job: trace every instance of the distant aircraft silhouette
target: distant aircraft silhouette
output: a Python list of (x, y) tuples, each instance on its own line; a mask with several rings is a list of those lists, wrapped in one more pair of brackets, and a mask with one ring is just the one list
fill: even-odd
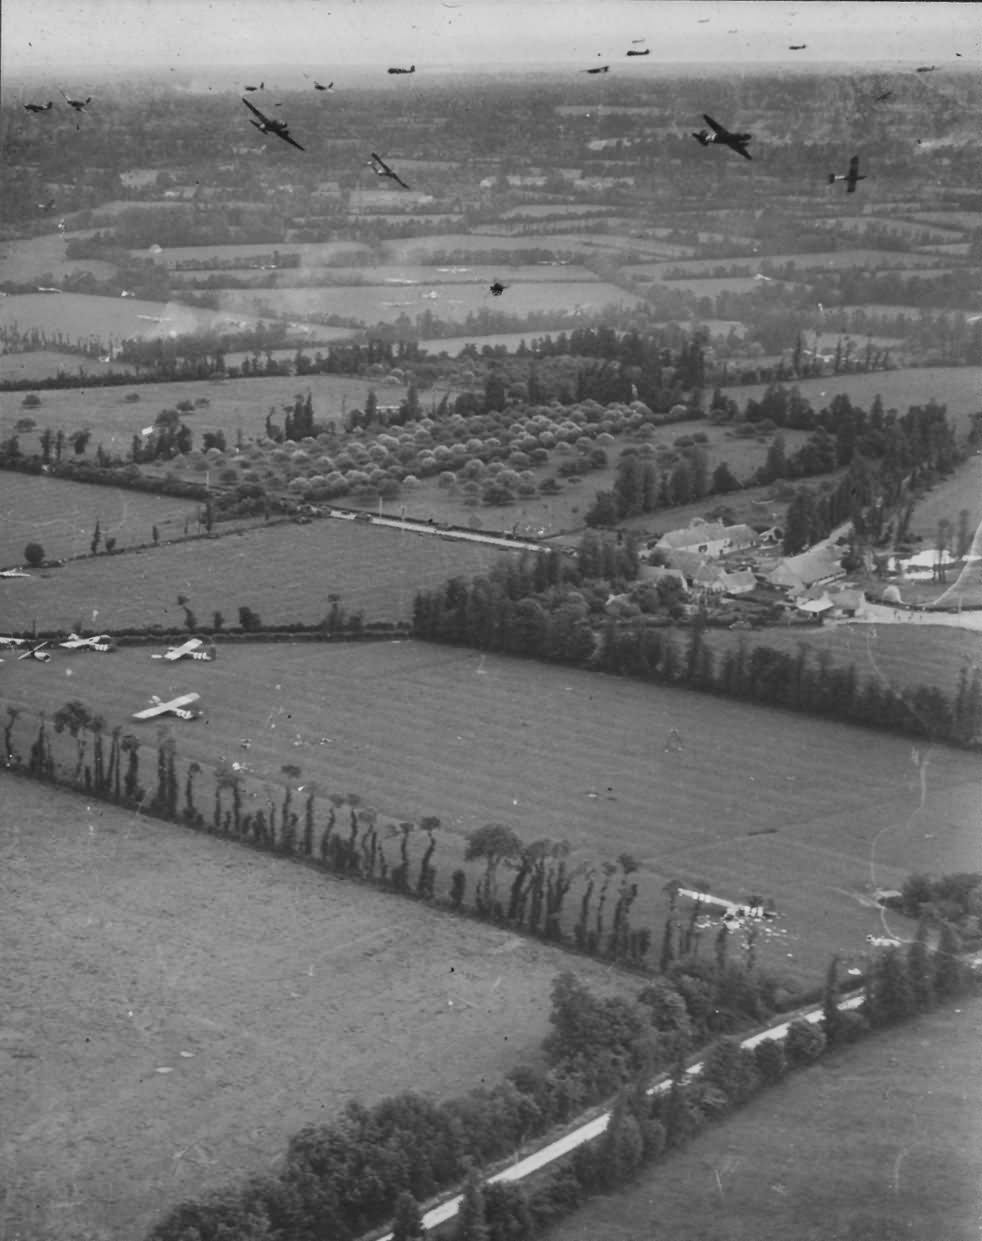
[(631, 57), (641, 57), (650, 55), (650, 47), (649, 49), (639, 50), (630, 49), (626, 52), (626, 56)]
[(28, 103), (23, 105), (26, 110), (33, 113), (45, 112), (51, 110), (53, 106), (53, 102), (49, 100), (48, 102), (44, 104)]
[(916, 69), (916, 72), (920, 74), (928, 73), (936, 70), (937, 66), (933, 65), (927, 66), (921, 66)]
[(407, 190), (411, 189), (377, 154), (372, 153), (369, 163), (376, 175), (391, 179)]
[(332, 91), (334, 85), (333, 81), (326, 86), (321, 84), (315, 80), (314, 84), (314, 89), (318, 91)]
[(713, 132), (704, 129), (698, 132), (693, 132), (692, 136), (703, 146), (718, 144), (728, 146), (737, 153), (749, 160), (753, 158), (746, 149), (746, 144), (753, 139), (750, 133), (734, 133), (727, 130), (707, 114), (703, 114), (704, 119)]
[(845, 181), (847, 184), (847, 193), (855, 193), (857, 182), (867, 177), (859, 174), (859, 155), (854, 155), (851, 159), (849, 165), (848, 173), (843, 175), (838, 175), (831, 172), (828, 176), (828, 182), (830, 185), (840, 181)]
[(92, 97), (87, 97), (85, 100), (73, 99), (67, 96), (63, 90), (61, 92), (67, 104), (78, 112), (82, 112), (91, 101)]
[(278, 119), (266, 117), (262, 112), (243, 97), (242, 102), (258, 119), (249, 122), (264, 134), (272, 133), (292, 145), (299, 150), (304, 151), (303, 147), (290, 136), (287, 122)]
[(583, 71), (584, 72), (590, 74), (604, 74), (608, 72), (610, 67), (608, 64), (604, 66), (589, 68)]
[(490, 291), (493, 296), (500, 296), (509, 286), (502, 284), (500, 281), (496, 280), (489, 286)]
[(802, 44), (798, 45), (789, 45), (789, 50), (805, 50), (807, 46), (806, 44)]
[(258, 87), (254, 85), (245, 85), (244, 88), (247, 92), (254, 92), (258, 90), (264, 90), (264, 81), (262, 81)]
[(397, 67), (390, 67), (387, 71), (389, 75), (411, 74), (415, 73), (416, 69), (414, 64), (408, 69)]

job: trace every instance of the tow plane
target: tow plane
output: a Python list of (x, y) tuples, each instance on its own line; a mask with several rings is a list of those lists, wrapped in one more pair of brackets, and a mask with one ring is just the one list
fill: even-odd
[(215, 647), (207, 644), (198, 638), (191, 638), (181, 644), (169, 647), (166, 652), (152, 655), (151, 658), (159, 660), (176, 661), (186, 657), (199, 661), (213, 661), (215, 657)]
[(715, 144), (727, 146), (748, 160), (753, 159), (745, 147), (752, 139), (752, 135), (748, 133), (742, 133), (730, 132), (707, 114), (703, 114), (703, 118), (709, 127), (698, 132), (693, 132), (692, 136), (704, 147)]
[(91, 96), (83, 100), (79, 99), (74, 99), (68, 96), (64, 91), (60, 91), (67, 105), (74, 109), (77, 113), (85, 110), (87, 106), (92, 100)]
[(847, 174), (840, 175), (832, 173), (828, 174), (828, 184), (833, 184), (842, 181), (846, 182), (847, 193), (855, 193), (857, 182), (866, 178), (866, 175), (860, 175), (859, 170), (859, 155), (854, 155), (850, 160)]
[(242, 101), (245, 105), (259, 120), (250, 119), (250, 123), (258, 129), (262, 134), (273, 134), (287, 142), (299, 150), (304, 151), (303, 147), (290, 136), (287, 121), (267, 117), (249, 101), (243, 97)]
[(49, 111), (53, 108), (53, 101), (50, 100), (44, 104), (28, 103), (23, 105), (26, 110), (33, 113), (39, 113)]
[(157, 717), (163, 715), (172, 714), (179, 719), (192, 720), (200, 716), (200, 711), (196, 709), (189, 709), (195, 703), (199, 701), (200, 695), (194, 691), (179, 696), (168, 701), (163, 701), (157, 696), (151, 696), (151, 706), (133, 714), (134, 719), (143, 720)]
[(72, 650), (79, 650), (86, 649), (105, 653), (115, 650), (115, 643), (111, 636), (107, 634), (96, 635), (86, 638), (70, 632), (69, 638), (58, 644), (61, 648)]
[(408, 190), (411, 188), (376, 154), (372, 153), (370, 159), (369, 164), (376, 175), (394, 180), (399, 185)]

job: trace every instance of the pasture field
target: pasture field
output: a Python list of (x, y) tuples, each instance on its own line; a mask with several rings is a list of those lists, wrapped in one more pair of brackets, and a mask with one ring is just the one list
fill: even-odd
[[(375, 381), (331, 375), (307, 375), (151, 383), (134, 386), (53, 389), (40, 394), (42, 405), (27, 411), (21, 408), (22, 392), (0, 393), (0, 434), (11, 435), (16, 421), (26, 413), (36, 420), (38, 432), (46, 426), (68, 432), (85, 427), (92, 431), (91, 455), (100, 441), (110, 451), (128, 455), (133, 435), (152, 424), (157, 414), (181, 401), (207, 398), (208, 404), (182, 416), (194, 434), (194, 443), (200, 447), (203, 431), (222, 429), (232, 450), (240, 430), (245, 441), (265, 435), (265, 420), (271, 406), (276, 410), (275, 422), (282, 427), (284, 403), (292, 406), (295, 396), (310, 391), (317, 421), (340, 420), (343, 408), (363, 407), (368, 391), (374, 388), (380, 403), (399, 403), (406, 389)], [(19, 438), (24, 452), (37, 451), (37, 432)], [(125, 398), (130, 391), (139, 393), (139, 401), (129, 403)], [(423, 391), (420, 402), (427, 409), (431, 394)]]
[[(0, 567), (23, 565), (24, 547), (29, 542), (40, 541), (48, 558), (63, 559), (88, 554), (97, 520), (104, 540), (115, 537), (119, 549), (151, 542), (153, 525), (157, 525), (161, 540), (182, 536), (186, 519), (194, 531), (200, 507), (196, 501), (118, 488), (88, 485), (48, 476), (33, 476), (7, 471), (0, 475), (3, 521), (0, 525)], [(12, 591), (20, 581), (0, 581), (0, 616), (4, 616)]]
[(815, 253), (804, 252), (775, 255), (750, 255), (733, 258), (683, 259), (632, 265), (626, 271), (659, 279), (666, 279), (666, 273), (676, 269), (683, 273), (683, 278), (711, 277), (715, 269), (739, 267), (745, 269), (751, 277), (765, 268), (769, 271), (789, 263), (795, 263), (795, 278), (807, 279), (809, 272), (846, 268), (850, 270), (868, 268), (878, 271), (937, 266), (937, 256), (912, 253), (857, 249)]
[(445, 351), (451, 357), (456, 357), (465, 346), (472, 344), (476, 346), (479, 352), (486, 346), (494, 348), (502, 346), (509, 351), (515, 351), (523, 340), (529, 347), (533, 339), (567, 330), (568, 324), (563, 324), (560, 319), (555, 328), (527, 332), (490, 334), (479, 336), (459, 336), (453, 337), (421, 339), (418, 346), (436, 356)]
[[(119, 361), (108, 363), (101, 360), (75, 354), (46, 349), (27, 352), (0, 354), (0, 377), (5, 381), (33, 381), (56, 376), (59, 371), (74, 375), (82, 368), (89, 375), (101, 375), (110, 372), (132, 372), (134, 368), (130, 365)], [(5, 404), (16, 399), (23, 400), (23, 394), (16, 398), (11, 394), (2, 398)]]
[[(924, 405), (933, 399), (946, 405), (949, 419), (962, 435), (969, 429), (971, 414), (982, 411), (982, 367), (923, 367), (855, 374), (828, 375), (798, 380), (794, 386), (818, 409), (838, 394), (846, 393), (852, 402), (868, 411), (875, 396), (880, 395), (885, 409), (895, 408), (904, 415), (910, 405)], [(743, 407), (748, 399), (760, 400), (768, 385), (731, 385), (723, 390)], [(858, 338), (857, 349), (862, 347), (862, 338)]]
[(659, 242), (597, 234), (565, 233), (526, 237), (477, 232), (452, 234), (425, 234), (403, 239), (383, 241), (379, 248), (388, 263), (426, 263), (428, 256), (445, 252), (459, 251), (474, 254), (490, 251), (505, 251), (515, 255), (527, 250), (540, 250), (581, 255), (602, 250), (616, 251), (628, 248), (643, 252), (659, 249)]
[[(356, 792), (388, 822), (438, 814), (437, 889), (446, 893), (452, 868), (462, 865), (466, 834), (487, 822), (504, 822), (528, 841), (543, 837), (569, 841), (572, 865), (592, 868), (627, 851), (640, 863), (634, 926), (660, 927), (666, 912), (665, 883), (673, 878), (738, 900), (754, 891), (774, 898), (781, 916), (760, 939), (761, 961), (783, 978), (815, 984), (834, 951), (855, 955), (882, 923), (869, 889), (898, 886), (910, 871), (982, 870), (982, 848), (978, 836), (979, 768), (977, 756), (935, 746), (913, 761), (910, 740), (708, 696), (464, 650), (405, 641), (359, 645), (280, 644), (226, 645), (210, 664), (155, 665), (145, 646), (104, 655), (56, 653), (49, 665), (9, 660), (1, 666), (2, 705), (23, 708), (14, 741), (23, 754), (33, 738), (37, 710), (51, 712), (76, 697), (115, 726), (152, 694), (202, 693), (203, 718), (169, 727), (184, 761), (192, 755), (203, 767), (197, 802), (208, 809), (213, 795), (207, 771), (223, 757), (246, 763), (247, 790), (258, 798), (283, 785), (282, 764), (294, 764), (323, 794)], [(567, 926), (575, 918), (583, 888), (579, 879), (567, 901)], [(152, 723), (135, 727), (151, 746), (158, 733)], [(666, 748), (670, 728), (679, 729), (683, 749)], [(145, 750), (140, 772), (153, 772), (154, 755)], [(412, 840), (413, 874), (424, 841)], [(67, 736), (57, 742), (75, 753)]]
[(982, 1021), (982, 1003), (968, 999), (959, 1010), (946, 1007), (824, 1058), (806, 1072), (797, 1072), (721, 1122), (709, 1126), (685, 1148), (641, 1175), (634, 1185), (594, 1200), (548, 1233), (550, 1241), (639, 1241), (660, 1236), (679, 1241), (810, 1241), (977, 1241), (979, 1214), (978, 1152), (982, 1143), (982, 1080), (977, 1070)]
[[(176, 302), (157, 302), (73, 293), (48, 294), (34, 293), (9, 296), (0, 300), (0, 325), (7, 327), (17, 325), (23, 333), (36, 329), (52, 335), (59, 332), (71, 340), (96, 340), (104, 344), (131, 338), (145, 339), (166, 336), (171, 333), (186, 334), (211, 330), (231, 321), (228, 313), (195, 308)], [(247, 326), (255, 326), (256, 318), (245, 315)]]
[(761, 284), (754, 276), (717, 278), (709, 276), (691, 276), (679, 279), (660, 278), (667, 289), (675, 291), (687, 291), (699, 297), (715, 297), (723, 293), (744, 293), (756, 290)]
[[(366, 620), (410, 620), (415, 590), (440, 586), (449, 576), (480, 574), (503, 554), (500, 548), (385, 527), (376, 528), (338, 519), (324, 519), (302, 526), (291, 523), (254, 529), (225, 537), (177, 543), (119, 556), (101, 556), (40, 572), (31, 579), (3, 582), (4, 631), (29, 629), (36, 617), (39, 628), (73, 628), (77, 617), (99, 612), (98, 626), (108, 630), (147, 625), (182, 626), (185, 614), (175, 601), (179, 592), (187, 596), (201, 626), (210, 627), (214, 610), (221, 610), (228, 625), (236, 625), (239, 605), (249, 605), (268, 624), (296, 622), (317, 623), (329, 613), (329, 595), (339, 595), (345, 612), (364, 611)], [(86, 545), (92, 531), (88, 526), (82, 531)]]
[[(271, 313), (281, 317), (303, 318), (315, 314), (332, 314), (356, 319), (368, 325), (384, 322), (393, 323), (405, 314), (412, 319), (428, 310), (447, 321), (462, 320), (471, 312), (493, 308), (496, 302), (484, 282), (456, 284), (433, 299), (424, 297), (419, 287), (379, 284), (340, 287), (264, 289), (260, 290), (222, 289), (213, 291), (222, 299), (225, 316), (244, 314), (258, 319)], [(598, 310), (610, 304), (636, 306), (641, 299), (611, 284), (597, 280), (541, 280), (540, 282), (524, 281), (507, 290), (507, 308), (514, 313), (557, 311), (571, 311), (578, 305)], [(507, 284), (510, 273), (506, 267), (497, 271), (497, 277)]]
[(933, 486), (915, 507), (909, 526), (910, 534), (923, 538), (925, 546), (934, 546), (939, 522), (945, 520), (951, 521), (953, 534), (957, 532), (960, 512), (965, 509), (968, 514), (967, 523), (969, 531), (977, 529), (982, 521), (982, 457), (973, 454), (953, 474)]
[[(803, 626), (772, 627), (751, 631), (732, 631), (714, 628), (706, 633), (707, 644), (717, 653), (718, 660), (745, 641), (748, 651), (761, 644), (796, 656), (801, 646), (809, 648), (811, 667), (817, 667), (821, 659), (827, 656), (832, 667), (855, 666), (861, 682), (873, 679), (898, 692), (920, 686), (934, 686), (954, 698), (962, 667), (974, 668), (982, 664), (982, 651), (977, 633), (957, 628), (895, 624), (824, 624)], [(902, 583), (900, 593), (906, 597)]]
[[(429, 288), (447, 285), (482, 283), (488, 286), (499, 274), (499, 268), (467, 266), (439, 267), (415, 264), (368, 267), (332, 267), (319, 269), (316, 276), (322, 288), (335, 286), (360, 287), (385, 285), (398, 293), (400, 286), (407, 288), (418, 285)], [(587, 268), (575, 265), (561, 266), (518, 265), (507, 267), (507, 279), (517, 282), (591, 281), (595, 278)], [(285, 268), (274, 273), (276, 288), (297, 288), (298, 269)], [(181, 271), (174, 274), (177, 280), (192, 280), (201, 276), (200, 272)], [(310, 269), (299, 269), (299, 278), (310, 278)], [(271, 273), (256, 272), (256, 278), (265, 280)]]
[[(548, 1031), (549, 986), (570, 961), (560, 951), (489, 926), (433, 914), (408, 900), (326, 878), (289, 862), (10, 776), (1, 776), (4, 811), (0, 840), (5, 892), (0, 913), (4, 1010), (0, 1020), (0, 1182), (0, 1235), (61, 1241), (85, 1235), (112, 1241), (136, 1241), (165, 1209), (272, 1167), (301, 1125), (333, 1120), (350, 1100), (368, 1103), (408, 1090), (450, 1098), (538, 1057), (539, 1044)], [(638, 984), (585, 959), (575, 968), (595, 990), (635, 992)]]
[(96, 259), (70, 260), (65, 259), (66, 238), (62, 234), (55, 232), (26, 239), (11, 239), (0, 243), (0, 282), (26, 283), (30, 282), (49, 283), (41, 278), (47, 275), (59, 280), (66, 276), (88, 271), (97, 278), (111, 278), (117, 271), (115, 264)]

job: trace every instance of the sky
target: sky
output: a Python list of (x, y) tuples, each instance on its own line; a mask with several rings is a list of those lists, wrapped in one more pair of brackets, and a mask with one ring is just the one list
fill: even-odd
[[(0, 62), (4, 74), (37, 73), (70, 65), (77, 77), (103, 66), (114, 70), (203, 65), (314, 65), (337, 70), (347, 65), (416, 64), (419, 74), (429, 65), (572, 63), (603, 64), (635, 73), (661, 63), (720, 62), (735, 66), (778, 62), (929, 63), (944, 66), (982, 66), (982, 6), (967, 0), (956, 3), (879, 0), (446, 0), (2, 0)], [(626, 59), (630, 47), (652, 50), (646, 59)], [(789, 52), (788, 44), (806, 43), (805, 51)]]

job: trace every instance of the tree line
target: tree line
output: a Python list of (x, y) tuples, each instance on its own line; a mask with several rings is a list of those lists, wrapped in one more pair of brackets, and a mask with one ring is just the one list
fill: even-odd
[(825, 651), (815, 660), (804, 643), (795, 654), (744, 639), (720, 656), (707, 635), (706, 617), (698, 614), (686, 631), (673, 630), (645, 615), (625, 618), (591, 612), (578, 571), (549, 560), (548, 553), (533, 563), (528, 558), (474, 578), (452, 577), (442, 588), (418, 592), (413, 603), (413, 635), (422, 640), (469, 646), (479, 650), (558, 662), (662, 684), (701, 691), (963, 746), (976, 746), (982, 736), (982, 669), (963, 669), (953, 696), (927, 684), (899, 692), (874, 676), (862, 681), (854, 664), (835, 667)]

